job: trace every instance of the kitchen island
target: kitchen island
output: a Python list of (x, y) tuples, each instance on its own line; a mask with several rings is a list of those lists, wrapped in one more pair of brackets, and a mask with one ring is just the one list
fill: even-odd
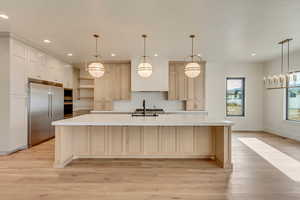
[(63, 168), (74, 159), (83, 158), (167, 158), (186, 159), (191, 158), (215, 160), (218, 165), (223, 168), (231, 168), (231, 127), (233, 123), (229, 121), (212, 119), (207, 116), (199, 115), (167, 114), (156, 117), (133, 117), (127, 114), (88, 114), (68, 119), (56, 121), (51, 124), (55, 126), (55, 157), (54, 168)]

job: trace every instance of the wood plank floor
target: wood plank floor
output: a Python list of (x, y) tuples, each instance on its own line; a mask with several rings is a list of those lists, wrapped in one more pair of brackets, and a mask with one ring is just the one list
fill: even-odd
[(265, 133), (233, 133), (233, 157), (234, 167), (233, 171), (220, 169), (211, 161), (189, 160), (102, 160), (94, 159), (74, 161), (64, 169), (53, 169), (54, 149), (54, 139), (33, 148), (10, 155), (0, 157), (0, 200), (35, 200), (39, 199), (52, 200), (75, 200), (79, 199), (86, 200), (148, 200), (152, 199), (159, 200), (179, 199), (204, 200), (220, 200), (227, 199), (250, 200), (300, 200), (300, 183), (294, 182), (238, 140), (237, 137), (255, 137), (263, 141), (296, 159), (300, 161), (300, 143)]

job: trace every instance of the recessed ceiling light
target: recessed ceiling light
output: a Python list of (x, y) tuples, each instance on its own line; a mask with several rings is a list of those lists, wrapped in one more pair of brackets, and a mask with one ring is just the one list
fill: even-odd
[(8, 16), (4, 14), (0, 14), (0, 17), (4, 19), (8, 19), (9, 17)]
[(252, 53), (251, 56), (254, 56), (252, 57), (256, 56), (256, 53)]
[(42, 42), (47, 43), (51, 43), (51, 41), (47, 39), (46, 39)]
[(159, 55), (157, 53), (153, 55), (156, 57)]
[(115, 53), (111, 53), (111, 56), (114, 57), (117, 55)]
[(197, 54), (198, 57), (201, 57), (201, 54)]
[(70, 57), (74, 55), (72, 53), (68, 53), (68, 54), (66, 55)]

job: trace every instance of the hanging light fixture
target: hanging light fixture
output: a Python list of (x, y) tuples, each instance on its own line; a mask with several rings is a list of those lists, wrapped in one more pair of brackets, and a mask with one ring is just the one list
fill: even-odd
[(202, 60), (198, 60), (198, 61), (195, 59), (200, 58), (200, 57), (196, 55), (194, 55), (194, 41), (195, 35), (190, 35), (190, 37), (192, 40), (192, 52), (191, 56), (188, 56), (191, 58), (191, 62), (188, 63), (185, 67), (185, 72), (186, 76), (190, 78), (194, 78), (200, 75), (201, 71), (201, 67), (199, 63)]
[[(289, 81), (293, 81), (297, 80), (297, 76), (294, 75), (297, 75), (293, 72), (290, 72), (290, 44), (289, 44), (292, 39), (290, 38), (279, 42), (278, 44), (282, 45), (281, 46), (281, 73), (278, 75), (276, 75), (264, 77), (264, 83), (267, 89), (276, 89), (285, 88), (289, 87)], [(287, 72), (288, 73), (284, 74), (284, 46), (287, 42), (288, 51), (287, 52)]]
[(151, 76), (152, 74), (152, 66), (149, 62), (149, 58), (150, 57), (146, 56), (146, 41), (147, 35), (143, 34), (142, 36), (144, 41), (144, 55), (143, 55), (140, 63), (137, 68), (137, 71), (138, 75), (142, 77), (143, 78), (147, 78)]
[[(277, 78), (279, 85), (280, 83), (279, 87), (286, 87), (286, 77), (283, 73), (283, 69), (284, 61), (283, 62), (284, 52), (283, 47), (284, 43), (282, 42), (278, 43), (281, 44), (281, 72), (279, 76)], [(288, 67), (289, 69), (289, 66)]]
[(100, 55), (98, 53), (98, 41), (99, 35), (95, 34), (92, 36), (95, 38), (96, 42), (96, 54), (94, 55), (95, 59), (96, 60), (92, 62), (88, 65), (87, 70), (91, 76), (95, 78), (99, 78), (103, 76), (105, 72), (104, 66), (103, 65), (99, 60)]
[(286, 79), (292, 82), (297, 82), (297, 72), (294, 71), (290, 72), (290, 41), (293, 39), (287, 39), (288, 50), (287, 54), (288, 52), (288, 62), (287, 60), (288, 64), (288, 71), (286, 75)]

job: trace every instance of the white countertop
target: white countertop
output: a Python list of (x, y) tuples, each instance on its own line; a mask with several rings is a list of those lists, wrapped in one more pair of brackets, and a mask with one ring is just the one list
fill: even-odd
[(163, 114), (156, 117), (133, 117), (128, 114), (87, 114), (76, 117), (68, 119), (52, 122), (52, 125), (57, 126), (232, 126), (233, 122), (222, 119), (216, 119), (210, 118), (205, 115), (198, 115), (176, 114), (169, 114), (165, 115)]
[[(164, 114), (202, 114), (206, 115), (209, 113), (206, 111), (183, 111), (185, 110), (181, 111), (180, 110), (178, 111), (170, 111), (166, 110)], [(97, 111), (94, 110), (90, 111), (90, 113), (95, 114), (130, 114), (133, 112), (127, 111)]]

